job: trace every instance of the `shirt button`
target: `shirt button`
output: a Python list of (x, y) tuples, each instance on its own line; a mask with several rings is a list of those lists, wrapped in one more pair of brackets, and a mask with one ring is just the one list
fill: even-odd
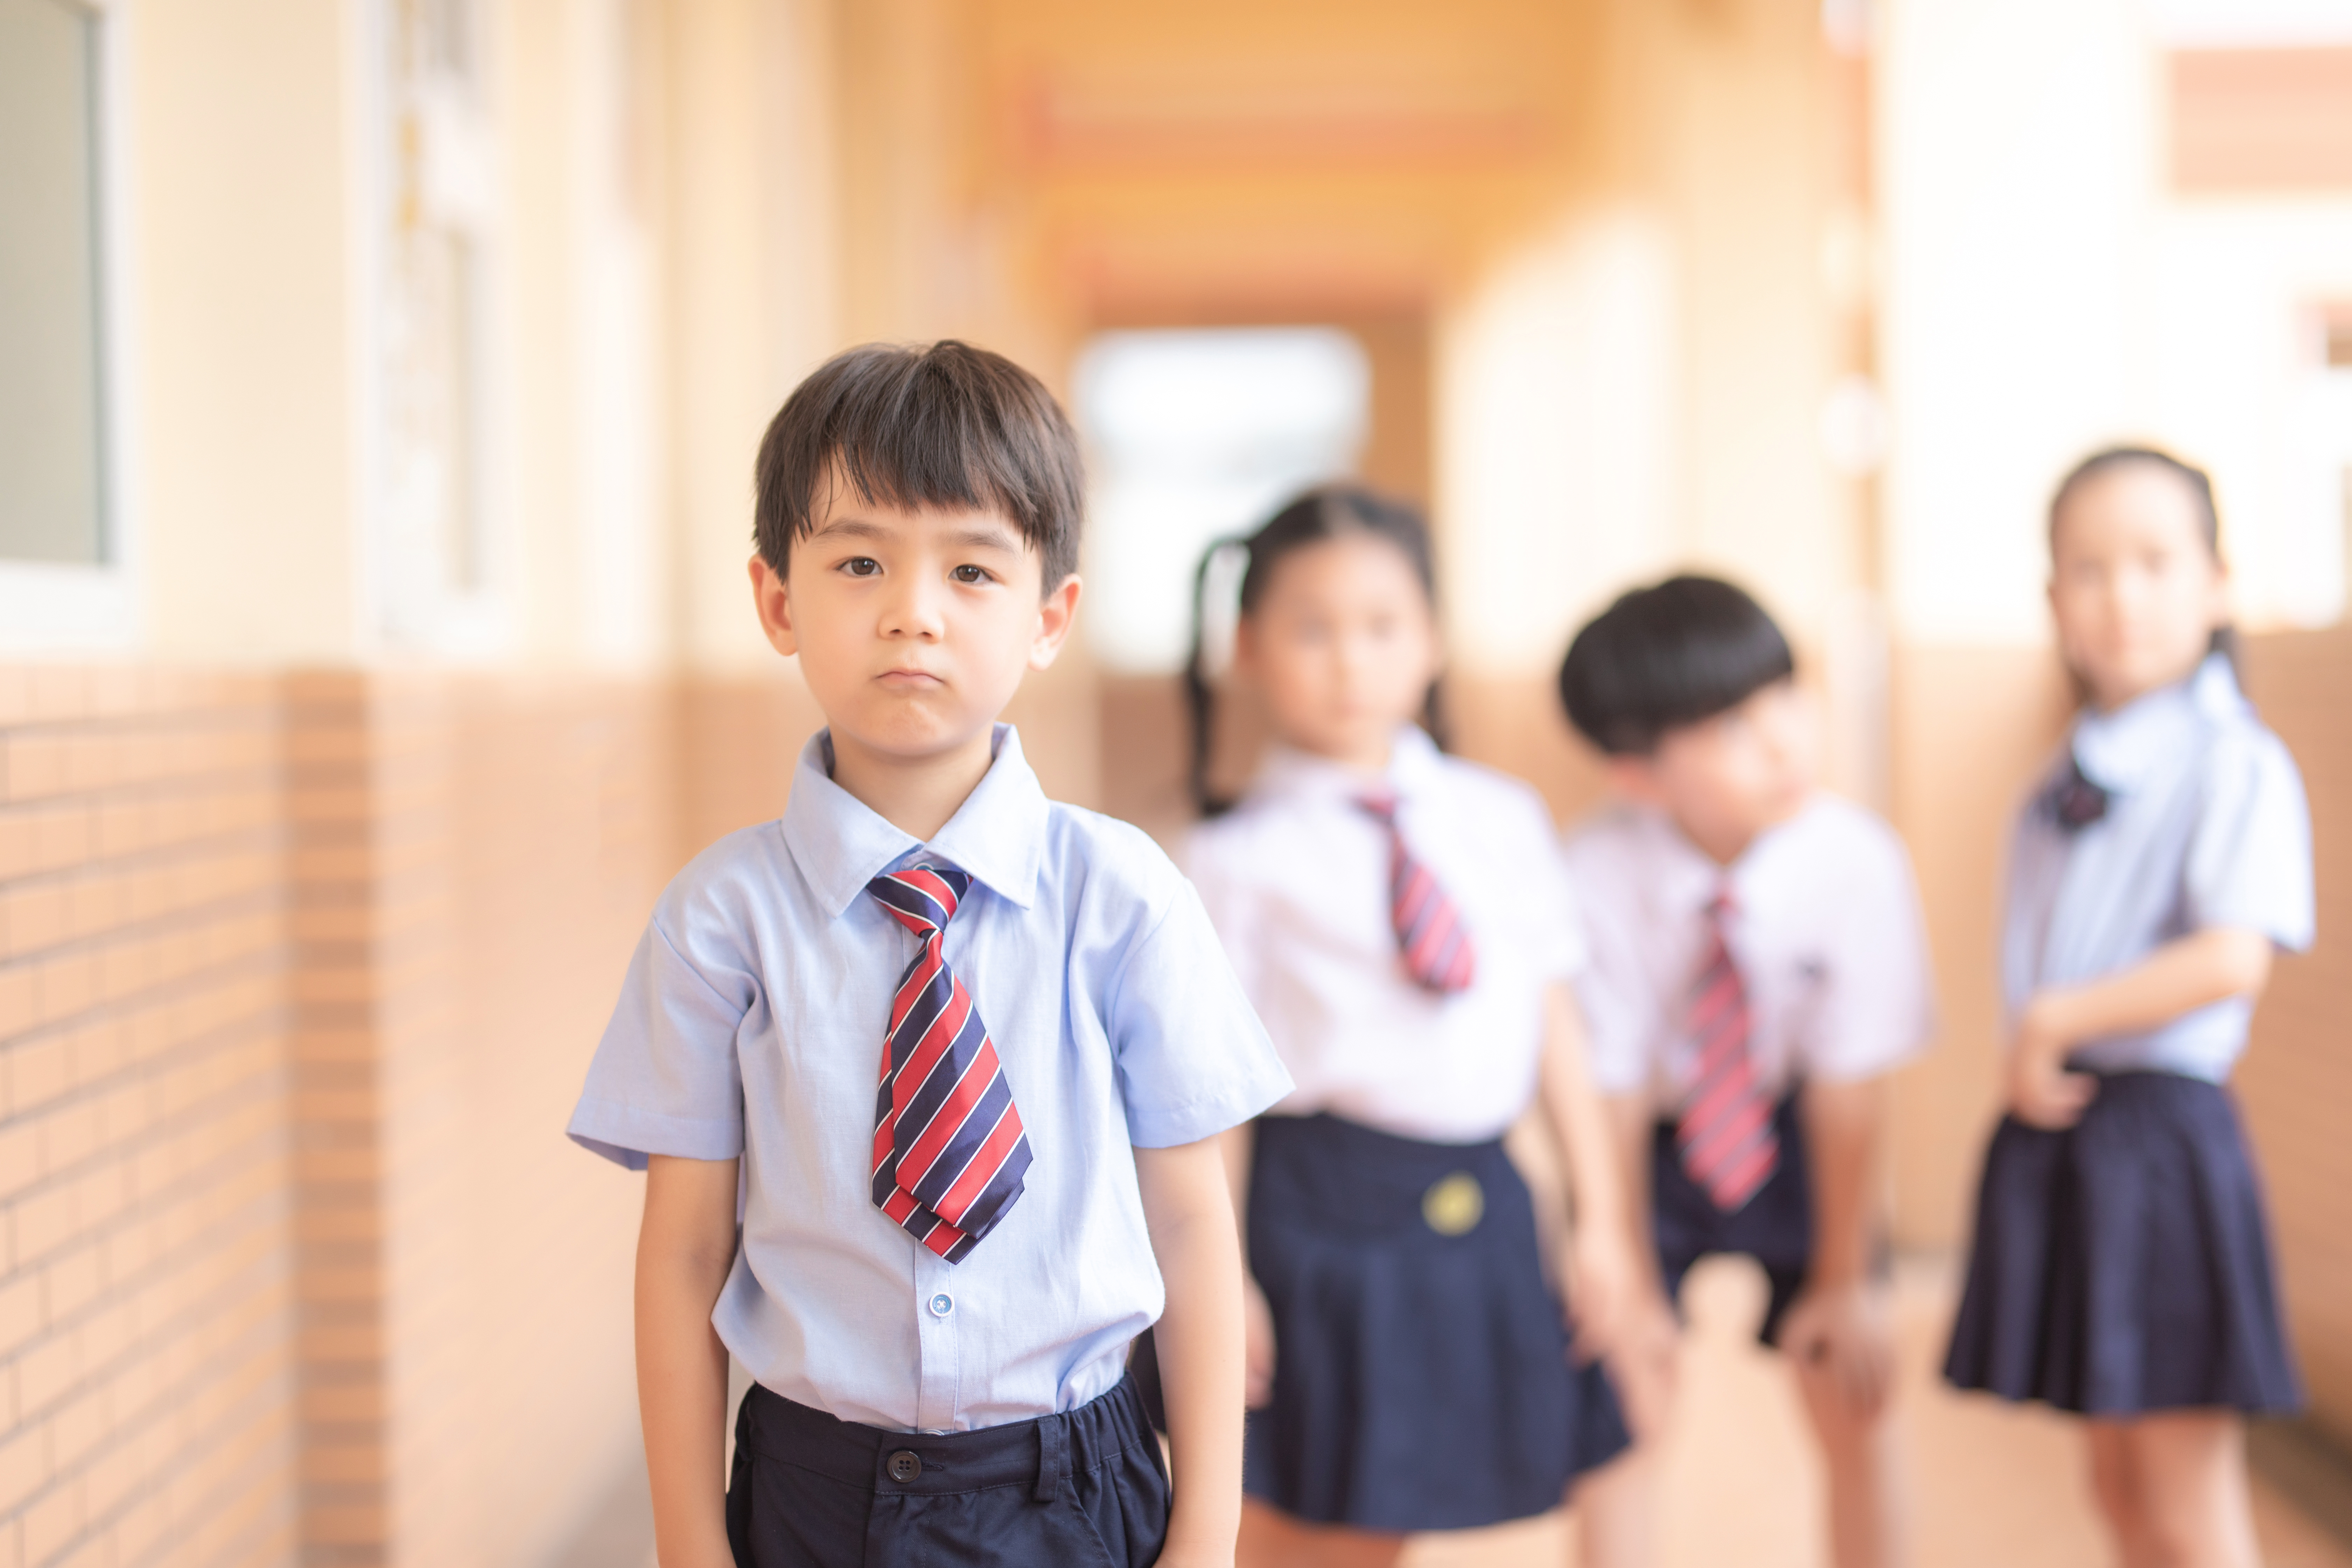
[(950, 1294), (941, 1290), (929, 1299), (928, 1308), (935, 1317), (945, 1318), (953, 1312), (955, 1304)]
[(891, 1479), (902, 1485), (910, 1484), (918, 1479), (922, 1469), (922, 1461), (917, 1454), (910, 1450), (899, 1450), (891, 1454), (887, 1460), (887, 1470)]

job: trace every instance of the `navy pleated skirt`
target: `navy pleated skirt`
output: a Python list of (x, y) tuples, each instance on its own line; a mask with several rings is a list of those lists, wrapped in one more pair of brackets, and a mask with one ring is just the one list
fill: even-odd
[(1248, 1206), (1250, 1263), (1273, 1310), (1276, 1367), (1271, 1405), (1248, 1415), (1244, 1481), (1249, 1493), (1300, 1520), (1383, 1532), (1468, 1528), (1533, 1515), (1560, 1505), (1572, 1476), (1619, 1453), (1629, 1441), (1614, 1396), (1599, 1367), (1571, 1367), (1561, 1309), (1541, 1276), (1531, 1195), (1497, 1142), (1456, 1146), (1403, 1139), (1327, 1115), (1260, 1119)]
[(2075, 1127), (2051, 1132), (2004, 1118), (1986, 1154), (1970, 1265), (1944, 1373), (1954, 1384), (2096, 1417), (2125, 1418), (2158, 1411), (2210, 1407), (2274, 1415), (2300, 1407), (2301, 1387), (2281, 1321), (2263, 1198), (2231, 1096), (2221, 1086), (2161, 1071), (2103, 1076), (2096, 1097)]

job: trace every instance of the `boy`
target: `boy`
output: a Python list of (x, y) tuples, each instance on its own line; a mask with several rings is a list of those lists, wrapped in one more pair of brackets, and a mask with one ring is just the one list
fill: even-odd
[[(1024, 675), (1057, 656), (1075, 613), (1081, 480), (1074, 432), (1044, 386), (1003, 357), (946, 341), (924, 349), (871, 346), (837, 355), (794, 391), (765, 434), (757, 462), (755, 605), (771, 644), (800, 668), (828, 723), (803, 751), (782, 819), (720, 839), (671, 883), (654, 911), (569, 1130), (586, 1147), (649, 1173), (635, 1284), (639, 1393), (662, 1568), (788, 1568), (917, 1562), (1231, 1564), (1240, 1505), (1243, 1337), (1238, 1237), (1217, 1140), (1289, 1088), (1188, 884), (1139, 831), (1045, 799), (1001, 713)], [(1176, 1491), (1123, 1366), (1129, 1342), (1157, 1318)], [(720, 1489), (729, 1354), (756, 1380), (738, 1414), (732, 1478)]]
[[(1577, 635), (1559, 674), (1570, 722), (1603, 754), (1618, 803), (1570, 835), (1566, 849), (1593, 953), (1580, 992), (1590, 1019), (1591, 1074), (1611, 1106), (1632, 1194), (1654, 1239), (1656, 1268), (1612, 1363), (1640, 1443), (1651, 1448), (1674, 1389), (1677, 1290), (1686, 1269), (1707, 1253), (1747, 1253), (1765, 1268), (1772, 1293), (1760, 1338), (1785, 1352), (1827, 1465), (1832, 1557), (1840, 1568), (1874, 1568), (1902, 1560), (1903, 1538), (1886, 1411), (1893, 1362), (1875, 1205), (1889, 1069), (1926, 1047), (1931, 1027), (1928, 963), (1908, 858), (1890, 828), (1866, 811), (1814, 789), (1806, 719), (1787, 641), (1756, 601), (1728, 583), (1687, 575), (1626, 594)], [(1637, 1457), (1583, 1494), (1597, 1535), (1618, 1542), (1618, 1562), (1646, 1558), (1646, 1465)]]

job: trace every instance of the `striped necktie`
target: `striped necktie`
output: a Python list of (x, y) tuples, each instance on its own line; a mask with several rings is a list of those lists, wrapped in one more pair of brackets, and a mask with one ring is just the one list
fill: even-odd
[(1708, 933), (1704, 961), (1694, 982), (1688, 1024), (1697, 1054), (1676, 1135), (1683, 1166), (1721, 1213), (1735, 1213), (1748, 1202), (1778, 1166), (1779, 1146), (1769, 1100), (1763, 1092), (1749, 1053), (1751, 1016), (1748, 991), (1726, 941), (1726, 925), (1734, 907), (1728, 892), (1719, 893), (1707, 906)]
[(885, 1043), (877, 1102), (871, 1189), (873, 1202), (926, 1247), (950, 1263), (961, 1263), (1019, 1198), (1033, 1154), (997, 1053), (966, 988), (943, 958), (943, 933), (971, 886), (968, 873), (940, 866), (922, 865), (874, 878), (866, 889), (921, 942), (898, 983)]
[(1445, 994), (1462, 991), (1473, 982), (1475, 965), (1474, 949), (1457, 910), (1425, 867), (1412, 856), (1396, 824), (1397, 800), (1391, 795), (1360, 797), (1355, 804), (1387, 827), (1391, 847), (1391, 915), (1403, 967), (1415, 982), (1432, 992)]

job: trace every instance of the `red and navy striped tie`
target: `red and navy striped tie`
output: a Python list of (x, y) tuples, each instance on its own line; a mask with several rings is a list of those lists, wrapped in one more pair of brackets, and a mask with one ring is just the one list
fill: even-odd
[(1691, 1037), (1697, 1053), (1676, 1135), (1684, 1168), (1721, 1213), (1730, 1214), (1742, 1208), (1776, 1170), (1780, 1152), (1770, 1106), (1754, 1068), (1749, 1049), (1751, 1015), (1745, 984), (1726, 941), (1726, 924), (1733, 907), (1729, 893), (1721, 893), (1707, 905), (1708, 936), (1705, 957), (1694, 984), (1689, 1019)]
[(1382, 795), (1360, 798), (1356, 804), (1387, 827), (1391, 844), (1391, 912), (1402, 962), (1410, 975), (1422, 986), (1442, 994), (1467, 988), (1475, 976), (1475, 951), (1456, 909), (1427, 868), (1411, 855), (1396, 823), (1397, 803), (1393, 796)]
[(945, 867), (922, 865), (875, 878), (866, 890), (920, 941), (919, 950), (902, 975), (892, 1006), (877, 1092), (871, 1189), (873, 1202), (918, 1240), (950, 1263), (961, 1263), (1019, 1199), (1033, 1153), (995, 1048), (966, 988), (943, 958), (943, 933), (971, 886), (969, 874)]

